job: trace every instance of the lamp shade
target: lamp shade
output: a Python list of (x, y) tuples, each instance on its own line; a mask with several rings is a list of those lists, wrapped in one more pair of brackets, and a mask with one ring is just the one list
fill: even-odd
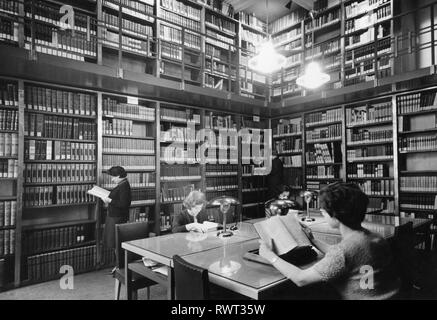
[(297, 209), (296, 207), (296, 203), (293, 201), (286, 199), (273, 199), (265, 203), (265, 207), (269, 209), (272, 213), (273, 215), (277, 215), (277, 214), (281, 215), (285, 215), (288, 211), (290, 209)]
[(237, 205), (240, 203), (239, 200), (233, 197), (229, 196), (221, 196), (213, 199), (208, 202), (209, 205), (215, 207), (219, 207), (222, 205), (227, 205), (225, 204), (233, 205)]
[(296, 81), (298, 85), (308, 89), (315, 89), (320, 87), (330, 81), (330, 76), (327, 74), (322, 72), (320, 66), (315, 62), (310, 62), (307, 67), (304, 74), (299, 77)]

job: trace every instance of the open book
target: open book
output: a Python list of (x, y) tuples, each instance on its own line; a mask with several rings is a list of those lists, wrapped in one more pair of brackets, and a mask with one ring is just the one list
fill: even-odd
[(271, 245), (273, 240), (275, 246), (276, 254), (288, 262), (299, 265), (311, 262), (317, 258), (317, 253), (312, 249), (312, 245), (303, 230), (298, 220), (292, 215), (281, 216), (277, 215), (265, 220), (255, 223), (254, 226), (260, 237), (263, 241), (269, 245)]
[(217, 230), (219, 225), (218, 223), (209, 221), (204, 221), (202, 224), (206, 227), (208, 231), (210, 231)]
[(98, 186), (94, 186), (93, 188), (87, 191), (87, 193), (99, 198), (103, 200), (104, 199), (108, 197), (110, 193), (111, 192), (107, 190)]

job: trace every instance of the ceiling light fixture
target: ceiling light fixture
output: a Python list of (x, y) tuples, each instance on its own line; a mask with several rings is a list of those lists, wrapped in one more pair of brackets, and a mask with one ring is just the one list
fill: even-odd
[[(259, 45), (256, 55), (249, 59), (248, 64), (249, 68), (264, 74), (271, 73), (279, 70), (285, 65), (286, 59), (283, 55), (277, 53), (271, 40), (271, 36), (268, 35), (267, 41)], [(266, 14), (267, 12), (266, 20), (267, 30), (268, 28), (269, 19), (268, 8), (268, 0), (266, 0)]]
[(310, 11), (310, 15), (313, 21), (312, 28), (312, 45), (311, 53), (312, 55), (311, 62), (306, 66), (304, 74), (298, 77), (296, 81), (297, 85), (311, 90), (319, 88), (325, 84), (330, 81), (330, 76), (322, 71), (320, 65), (316, 62), (314, 60), (314, 12)]

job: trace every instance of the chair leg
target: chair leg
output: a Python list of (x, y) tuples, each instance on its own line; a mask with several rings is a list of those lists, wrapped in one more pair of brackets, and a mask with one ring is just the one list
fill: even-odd
[(150, 300), (150, 287), (147, 287), (146, 291), (147, 290), (146, 292), (147, 294), (147, 300)]
[(119, 300), (120, 297), (121, 283), (118, 279), (115, 279), (115, 300)]

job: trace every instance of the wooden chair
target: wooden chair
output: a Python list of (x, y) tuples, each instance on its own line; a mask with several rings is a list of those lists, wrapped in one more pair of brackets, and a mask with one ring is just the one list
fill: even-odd
[[(121, 285), (125, 283), (125, 251), (121, 247), (122, 242), (131, 241), (146, 238), (149, 236), (149, 227), (147, 222), (137, 222), (133, 223), (119, 224), (115, 225), (116, 235), (116, 266), (117, 268), (113, 276), (115, 279), (115, 299), (119, 300)], [(150, 286), (155, 285), (156, 282), (144, 277), (134, 271), (132, 274), (132, 281), (131, 286), (133, 299), (137, 299), (137, 291), (143, 288), (147, 288), (147, 298), (150, 299)], [(143, 263), (140, 256), (130, 254), (131, 258), (129, 262), (135, 263), (139, 267), (146, 268)]]
[(176, 300), (206, 300), (210, 298), (209, 287), (208, 270), (199, 267), (189, 263), (178, 255), (173, 255), (175, 290), (175, 296)]

